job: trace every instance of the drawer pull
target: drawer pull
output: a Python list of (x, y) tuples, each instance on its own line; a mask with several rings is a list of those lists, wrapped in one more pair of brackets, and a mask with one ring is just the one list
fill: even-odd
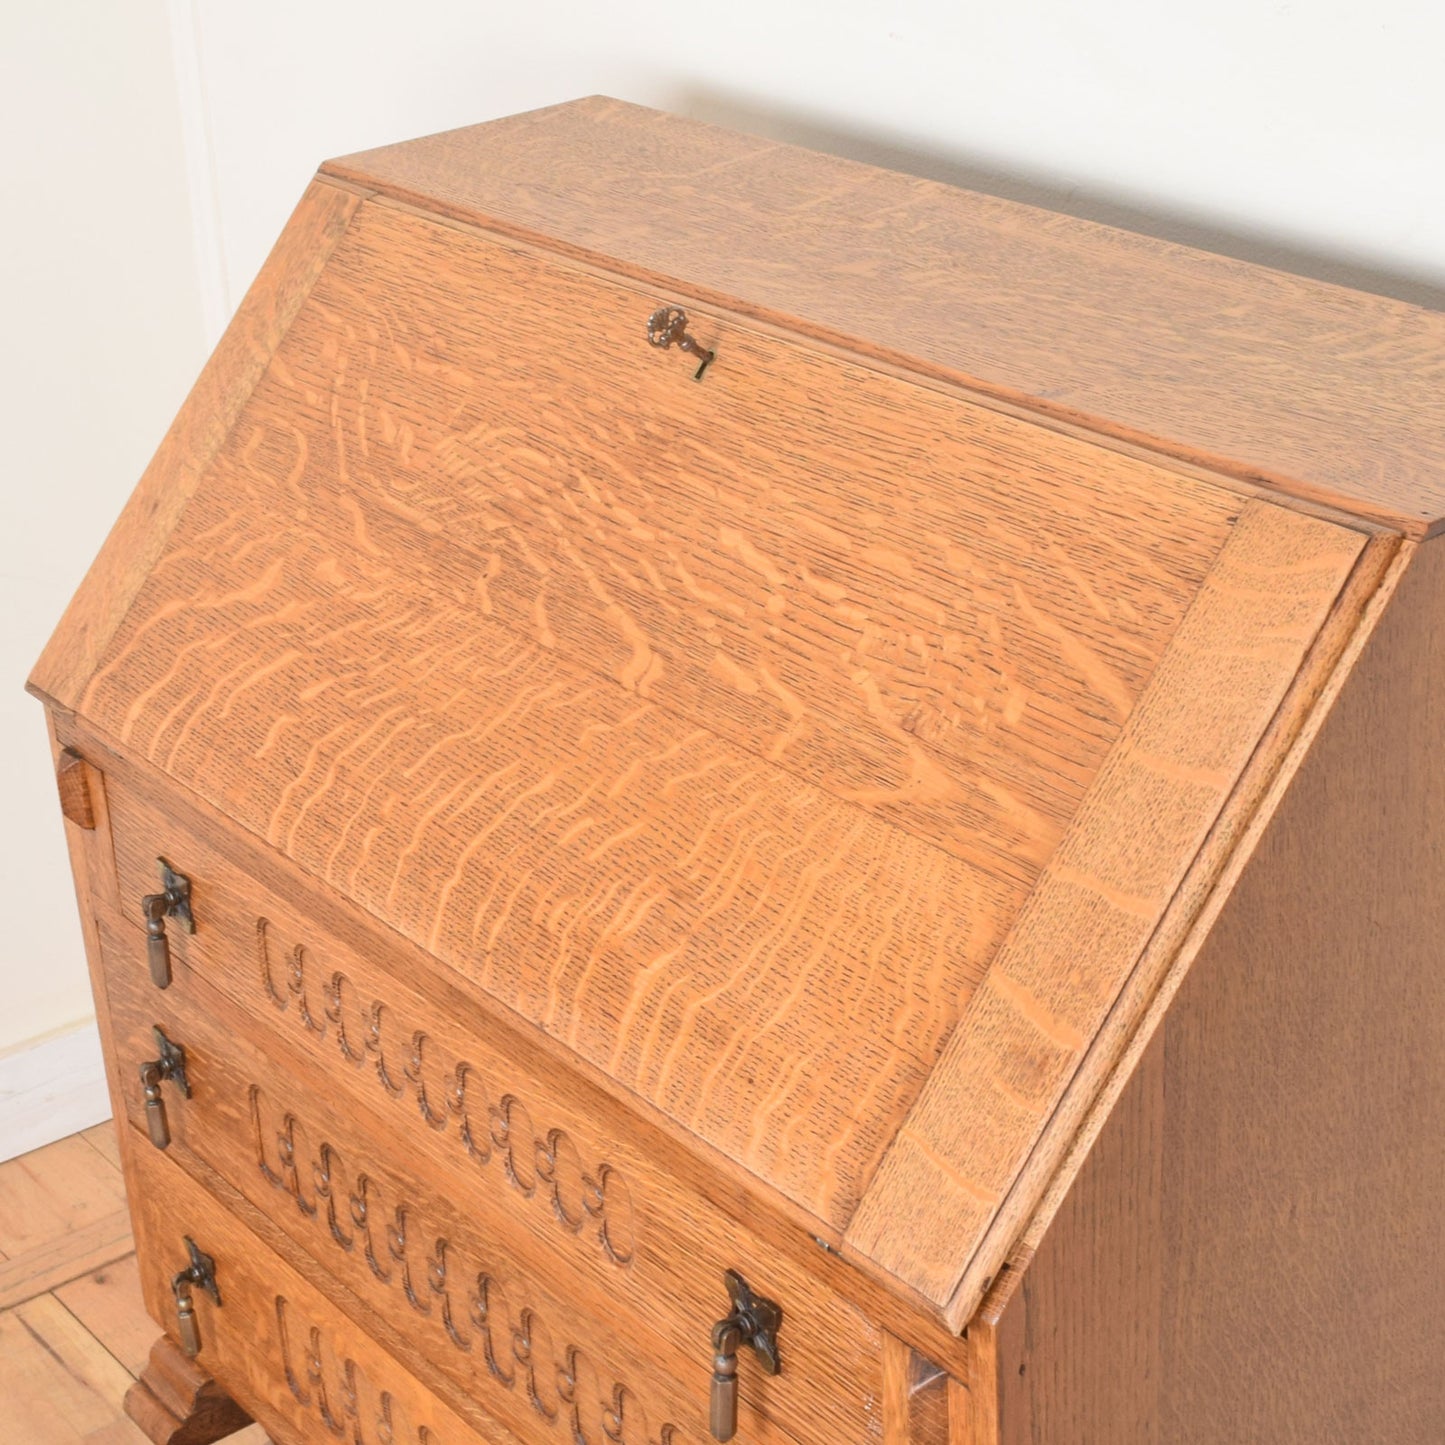
[(140, 1064), (140, 1075), (143, 1086), (147, 1127), (152, 1144), (159, 1149), (168, 1148), (171, 1138), (161, 1085), (167, 1080), (173, 1081), (184, 1097), (189, 1098), (191, 1091), (186, 1072), (186, 1057), (184, 1048), (168, 1039), (158, 1025), (153, 1029), (158, 1051), (158, 1058)]
[(664, 349), (676, 344), (680, 350), (700, 358), (700, 362), (693, 379), (700, 381), (709, 364), (715, 359), (715, 352), (700, 345), (686, 330), (688, 320), (686, 312), (677, 307), (661, 307), (652, 313), (648, 321), (647, 336), (651, 345)]
[(185, 933), (195, 933), (190, 901), (191, 885), (189, 878), (174, 871), (165, 858), (159, 858), (157, 862), (162, 884), (162, 892), (145, 896), (141, 901), (147, 936), (147, 956), (152, 983), (163, 990), (171, 983), (171, 968), (169, 944), (166, 928), (167, 919), (173, 919)]
[(738, 1350), (743, 1345), (752, 1346), (766, 1372), (775, 1375), (781, 1370), (776, 1336), (782, 1322), (782, 1310), (775, 1302), (754, 1294), (739, 1274), (731, 1270), (725, 1272), (725, 1281), (733, 1306), (731, 1313), (712, 1327), (714, 1362), (710, 1401), (710, 1428), (714, 1439), (724, 1442), (730, 1441), (736, 1433), (738, 1414)]
[(177, 1307), (178, 1340), (186, 1357), (194, 1358), (202, 1347), (194, 1304), (194, 1290), (203, 1289), (219, 1308), (222, 1302), (215, 1275), (215, 1261), (200, 1249), (188, 1235), (184, 1240), (191, 1260), (186, 1268), (175, 1275), (172, 1285)]

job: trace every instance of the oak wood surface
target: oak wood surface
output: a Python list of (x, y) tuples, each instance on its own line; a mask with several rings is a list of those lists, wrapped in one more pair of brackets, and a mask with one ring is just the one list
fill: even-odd
[[(174, 1318), (171, 1276), (188, 1258), (184, 1237), (191, 1236), (215, 1258), (222, 1304), (218, 1309), (202, 1291), (195, 1295), (202, 1350), (195, 1361), (281, 1441), (312, 1442), (350, 1436), (366, 1445), (391, 1437), (393, 1445), (517, 1445), (518, 1438), (498, 1427), (473, 1404), (464, 1419), (444, 1405), (176, 1165), (138, 1138), (132, 1154), (138, 1252), (147, 1307), (156, 1319)], [(524, 1442), (552, 1440), (557, 1432), (541, 1427), (519, 1437)]]
[(57, 761), (56, 776), (62, 814), (66, 819), (82, 829), (89, 830), (95, 828), (95, 811), (91, 801), (85, 760), (76, 752), (68, 749), (62, 751)]
[[(1072, 1138), (1075, 1118), (1112, 1067), (1169, 961), (1145, 950), (1289, 689), (1366, 544), (1363, 535), (1264, 504), (1250, 504), (1060, 849), (955, 1032), (848, 1228), (847, 1243), (859, 1256), (906, 1279), (962, 1327), (1001, 1268)], [(1122, 1013), (1114, 1008), (1132, 978), (1130, 1007)], [(1074, 1109), (1055, 1113), (1071, 1087)], [(1141, 986), (1141, 964), (1154, 980)]]
[(163, 1336), (152, 1346), (147, 1365), (125, 1397), (126, 1413), (155, 1445), (212, 1445), (219, 1440), (231, 1438), (251, 1424), (251, 1417), (167, 1337)]
[(356, 194), (316, 181), (304, 193), (287, 227), (240, 306), (31, 673), (31, 689), (71, 709), (172, 529), (220, 446), (359, 201)]
[[(837, 1230), (841, 1228), (1027, 888), (1050, 853), (1239, 509), (1234, 495), (1033, 428), (738, 328), (703, 385), (644, 343), (645, 297), (416, 217), (361, 207), (85, 690), (86, 718), (419, 943)], [(539, 293), (551, 297), (548, 318), (514, 324)]]
[(1445, 1325), (1439, 1282), (1445, 1272), (1445, 1147), (1435, 1122), (1445, 1108), (1445, 1001), (1438, 964), (1440, 839), (1445, 835), (1445, 790), (1439, 781), (1438, 740), (1445, 723), (1445, 552), (1435, 540), (1416, 550), (1313, 731), (1297, 768), (1074, 1185), (996, 1319), (1004, 1445), (1065, 1445), (1097, 1439), (1104, 1420), (1120, 1445), (1202, 1445), (1224, 1440), (1437, 1440), (1445, 1429), (1445, 1387), (1433, 1363)]
[[(115, 1076), (109, 1065), (113, 1052), (92, 899), (115, 894), (114, 862), (103, 776), (90, 765), (80, 750), (69, 746), (70, 740), (60, 737), (60, 730), (72, 716), (65, 708), (52, 704), (46, 707), (46, 724), (52, 764), (59, 771), (68, 751), (82, 758), (91, 827), (84, 827), (62, 813), (64, 833), (74, 888), (92, 994), (96, 1006), (97, 1026), (107, 1067), (107, 1088), (111, 1101), (113, 1119), (121, 1114)], [(113, 1133), (108, 1147), (118, 1151), (121, 1146)]]
[[(990, 1335), (997, 1414), (994, 1433), (979, 1445), (1084, 1445), (1107, 1440), (1112, 1445), (1164, 1445), (1176, 1438), (1162, 1428), (1158, 1407), (1166, 1364), (1157, 1306), (1171, 1241), (1166, 1236), (1161, 1206), (1165, 1167), (1165, 1082), (1162, 1050), (1148, 1047), (1046, 1232), (1043, 1247), (1017, 1263), (1019, 1279), (1001, 1311), (983, 1310), (977, 1333)], [(1255, 1299), (1269, 1286), (1257, 1281)]]
[(1140, 1012), (1138, 976), (1149, 971), (1141, 967), (1121, 996), (1121, 1011), (1138, 1020), (1115, 1065), (1081, 1118), (1064, 1157), (1020, 1235), (1010, 1259), (981, 1304), (976, 1319), (996, 1323), (1090, 1153), (1187, 976), (1343, 686), (1413, 562), (1417, 545), (1385, 534), (1371, 538), (1309, 654), (1168, 911), (1174, 922), (1157, 929), (1148, 951), (1166, 962)]
[(1408, 305), (599, 97), (329, 161), (324, 174), (608, 266), (667, 298), (671, 288), (959, 382), (963, 385), (1305, 497), (1328, 500), (1421, 536), (1445, 515), (1445, 316)]
[[(235, 923), (254, 938), (256, 920), (235, 905), (264, 897), (269, 921), (303, 946), (321, 931), (336, 952), (344, 978), (382, 979), (387, 999), (422, 1000), (441, 1037), (460, 1036), (459, 1057), (481, 1056), (501, 1060), (500, 1079), (526, 1079), (524, 1099), (544, 1098), (538, 1113), (570, 1118), (584, 1139), (593, 1131), (636, 1144), (633, 1172), (666, 1181), (655, 1197), (665, 1205), (673, 1193), (689, 1201), (679, 1220), (683, 1229), (723, 1218), (757, 1240), (758, 1257), (778, 1261), (779, 1271), (815, 1277), (881, 1327), (886, 1327), (963, 1378), (970, 1374), (971, 1345), (894, 1287), (885, 1285), (844, 1262), (833, 1239), (824, 1239), (807, 1216), (715, 1151), (710, 1151), (553, 1040), (488, 999), (460, 992), (453, 976), (420, 948), (348, 906), (285, 858), (232, 829), (215, 810), (124, 759), (91, 730), (73, 718), (60, 720), (61, 734), (103, 769), (107, 800), (113, 791), (119, 811), (97, 902), (130, 915), (139, 887), (151, 888), (146, 839), (163, 833), (194, 866), (199, 885), (200, 930), (194, 938), (176, 933), (171, 942), (184, 984), (194, 942), (211, 943), (206, 914), (217, 908), (223, 941)], [(194, 967), (212, 984), (247, 1007), (257, 984), (238, 989), (245, 960), (212, 970), (197, 954)], [(417, 1108), (410, 1088), (397, 1107)], [(319, 1041), (323, 1051), (339, 1048), (334, 1036)], [(406, 1039), (411, 1013), (395, 1022)], [(123, 1116), (126, 1106), (122, 1088), (116, 1107)], [(300, 1010), (285, 1011), (296, 1028)]]
[[(418, 1357), (448, 1379), (452, 1398), (474, 1399), (512, 1429), (524, 1430), (535, 1412), (526, 1392), (506, 1380), (517, 1363), (511, 1341), (524, 1338), (542, 1379), (579, 1351), (597, 1374), (601, 1401), (622, 1389), (658, 1427), (668, 1421), (685, 1434), (705, 1416), (710, 1372), (709, 1331), (729, 1309), (722, 1271), (734, 1267), (785, 1307), (787, 1370), (772, 1379), (743, 1359), (740, 1420), (743, 1437), (761, 1442), (867, 1440), (876, 1436), (880, 1338), (869, 1322), (793, 1268), (779, 1268), (747, 1233), (695, 1215), (669, 1236), (650, 1227), (665, 1207), (615, 1148), (601, 1167), (621, 1166), (599, 1186), (594, 1159), (577, 1154), (587, 1135), (552, 1130), (536, 1096), (513, 1095), (489, 1061), (468, 1075), (467, 1150), (445, 1126), (447, 1073), (430, 1060), (414, 1075), (405, 1054), (390, 1059), (403, 1110), (366, 1078), (375, 1063), (360, 1048), (355, 1066), (326, 1050), (340, 1067), (318, 1068), (316, 1053), (294, 1054), (269, 1022), (266, 1030), (196, 978), (179, 978), (161, 995), (149, 983), (140, 931), (101, 917), (118, 1051), (130, 1119), (142, 1131), (144, 1114), (135, 1064), (153, 1052), (152, 1023), (186, 1048), (191, 1097), (165, 1090), (173, 1159), (201, 1158), (379, 1318), (410, 1322), (400, 1360), (415, 1368)], [(583, 1410), (587, 1439), (602, 1438), (605, 1410)], [(408, 1077), (428, 1090), (425, 1114), (410, 1096)], [(312, 995), (316, 1021), (325, 1017), (320, 996)], [(495, 1119), (488, 1098), (507, 1108)]]
[[(744, 1361), (744, 1439), (908, 1445), (1438, 1438), (1445, 1155), (1431, 1126), (1445, 1102), (1432, 905), (1444, 817), (1429, 760), (1440, 739), (1445, 564), (1421, 538), (1445, 521), (1445, 322), (1422, 312), (597, 101), (340, 162), (314, 184), (30, 680), (52, 707), (52, 743), (115, 1102), (141, 1121), (135, 1066), (157, 1022), (194, 1051), (196, 1097), (166, 1099), (176, 1140), (165, 1155), (123, 1130), (150, 1309), (167, 1322), (183, 1224), (204, 1222), (239, 1290), (201, 1320), (213, 1371), (284, 1438), (682, 1444), (700, 1438), (721, 1269), (736, 1266), (786, 1306), (785, 1374), (768, 1382)], [(108, 1263), (129, 1247), (118, 1209), (47, 1225), (22, 1202), (0, 1259), (0, 1328), (49, 1307), (128, 1339)], [(198, 933), (171, 932), (174, 984), (151, 988), (137, 904), (162, 853), (194, 877)], [(661, 300), (685, 305), (712, 367), (645, 345), (645, 316)], [(136, 1407), (163, 1439), (191, 1415), (164, 1348)], [(94, 1396), (83, 1342), (44, 1346)]]
[(972, 1435), (959, 1428), (954, 1397), (964, 1386), (940, 1367), (893, 1335), (884, 1336), (883, 1445), (975, 1445)]

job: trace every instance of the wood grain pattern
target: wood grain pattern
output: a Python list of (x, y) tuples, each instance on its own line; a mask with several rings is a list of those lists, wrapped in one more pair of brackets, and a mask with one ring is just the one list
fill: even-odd
[(232, 1436), (251, 1423), (251, 1419), (195, 1362), (185, 1357), (170, 1339), (163, 1336), (152, 1348), (147, 1366), (125, 1397), (125, 1411), (155, 1445), (207, 1445)]
[(95, 810), (90, 797), (85, 760), (75, 750), (65, 749), (60, 754), (55, 770), (62, 814), (66, 819), (82, 829), (91, 830), (95, 828)]
[[(194, 867), (201, 889), (202, 947), (217, 942), (203, 916), (214, 911), (221, 940), (231, 935), (233, 920), (243, 920), (238, 935), (254, 935), (254, 917), (243, 908), (263, 896), (268, 917), (286, 939), (304, 942), (322, 930), (329, 941), (323, 967), (334, 957), (346, 977), (385, 978), (388, 998), (408, 1007), (424, 999), (432, 1035), (449, 1049), (460, 1039), (459, 1057), (493, 1059), (498, 1078), (526, 1077), (526, 1095), (542, 1114), (585, 1139), (595, 1134), (630, 1142), (629, 1178), (642, 1178), (639, 1161), (656, 1181), (653, 1198), (667, 1207), (677, 1194), (682, 1256), (709, 1260), (694, 1222), (725, 1221), (754, 1240), (748, 1256), (763, 1259), (762, 1274), (812, 1279), (962, 1378), (970, 1374), (971, 1345), (890, 1288), (846, 1263), (806, 1213), (623, 1089), (612, 1079), (477, 991), (464, 992), (454, 974), (425, 951), (356, 910), (283, 857), (233, 829), (215, 810), (157, 778), (151, 769), (129, 764), (75, 718), (62, 719), (61, 734), (103, 766), (107, 797), (114, 791), (119, 812), (114, 825), (122, 882), (115, 877), (115, 854), (97, 900), (129, 914), (155, 832), (163, 832)], [(257, 992), (259, 974), (238, 991), (233, 982), (255, 966), (254, 954), (214, 970), (184, 935), (173, 940), (177, 957), (240, 1002)], [(394, 1104), (408, 1110), (417, 1106), (409, 1088)], [(323, 1052), (339, 1050), (333, 1035), (316, 1041)]]
[(123, 1206), (35, 1247), (14, 1254), (0, 1265), (0, 1311), (48, 1292), (87, 1272), (118, 1261), (132, 1252), (133, 1245), (128, 1212)]
[(598, 97), (331, 161), (323, 173), (604, 265), (665, 293), (679, 287), (711, 302), (927, 372), (1015, 403), (1299, 496), (1325, 500), (1422, 536), (1445, 517), (1445, 318), (1418, 308), (1020, 205)]
[[(203, 1293), (196, 1296), (202, 1346), (197, 1362), (279, 1439), (302, 1441), (347, 1437), (364, 1445), (519, 1445), (517, 1439), (472, 1405), (463, 1418), (445, 1406), (356, 1327), (351, 1321), (170, 1161), (139, 1139), (133, 1153), (136, 1186), (135, 1211), (143, 1285), (149, 1310), (158, 1319), (168, 1318), (175, 1308), (169, 1279), (188, 1255), (182, 1238), (189, 1234), (215, 1257), (223, 1304), (219, 1309)], [(535, 1429), (520, 1437), (524, 1445), (552, 1439), (552, 1431)]]
[[(1412, 563), (1416, 545), (1386, 534), (1371, 538), (1295, 680), (1173, 900), (1167, 918), (1152, 937), (1144, 960), (1122, 994), (1114, 1012), (1138, 1019), (1115, 1067), (1082, 1115), (1067, 1152), (1024, 1229), (1009, 1264), (1016, 1281), (1047, 1230), (1145, 1051), (1226, 903), (1351, 669), (1392, 601), (1397, 585)], [(1011, 1286), (1001, 1275), (979, 1310), (997, 1319)], [(1150, 956), (1163, 962), (1162, 971), (1149, 963)]]
[[(169, 1096), (170, 1149), (121, 1130), (149, 1308), (166, 1323), (185, 1231), (223, 1260), (226, 1307), (203, 1305), (201, 1374), (163, 1350), (134, 1398), (155, 1439), (196, 1435), (209, 1371), (283, 1438), (379, 1445), (702, 1445), (710, 1328), (729, 1266), (784, 1304), (783, 1375), (765, 1379), (745, 1355), (741, 1437), (766, 1445), (1061, 1445), (1441, 1437), (1445, 1170), (1445, 997), (1436, 981), (1445, 559), (1425, 537), (1445, 525), (1445, 319), (598, 100), (337, 163), (309, 192), (30, 681), (49, 702), (53, 750), (116, 1107), (140, 1121), (137, 1064), (158, 1022), (191, 1051), (193, 1096)], [(71, 1378), (79, 1439), (110, 1440), (84, 1341), (66, 1339), (54, 1285), (128, 1350), (114, 1286), (90, 1267), (128, 1247), (117, 1208), (87, 1216), (0, 1172), (0, 1302)], [(172, 986), (151, 986), (137, 906), (163, 853), (192, 878), (197, 932), (174, 932)], [(646, 345), (646, 315), (661, 301), (685, 305), (711, 368)]]
[[(117, 889), (104, 775), (87, 762), (86, 788), (96, 827), (87, 830), (66, 819), (64, 831), (75, 891), (88, 972), (104, 1058), (112, 1119), (123, 1118), (123, 1105), (113, 1061), (115, 1057), (94, 900), (116, 896)], [(63, 751), (70, 750), (85, 758), (74, 737), (61, 738), (60, 730), (73, 717), (50, 705), (45, 711), (52, 763), (57, 766)], [(119, 1168), (125, 1170), (124, 1144), (118, 1131), (110, 1139), (119, 1154)]]
[(319, 180), (307, 188), (290, 221), (247, 294), (30, 675), (30, 690), (72, 709), (121, 620), (163, 548), (170, 531), (220, 447), (360, 200), (354, 193)]
[[(426, 1116), (390, 1109), (374, 1090), (360, 1093), (264, 1036), (253, 1039), (247, 1019), (197, 979), (179, 980), (158, 999), (138, 963), (134, 931), (103, 920), (120, 1059), (137, 1061), (150, 1048), (152, 1020), (185, 1045), (192, 1098), (167, 1098), (173, 1159), (201, 1158), (364, 1305), (371, 1316), (406, 1324), (407, 1345), (397, 1358), (415, 1370), (418, 1356), (449, 1383), (448, 1398), (476, 1400), (510, 1428), (524, 1432), (537, 1410), (559, 1413), (552, 1380), (579, 1351), (594, 1376), (579, 1408), (586, 1440), (604, 1438), (607, 1402), (621, 1391), (656, 1434), (668, 1425), (683, 1439), (705, 1418), (709, 1375), (708, 1330), (728, 1309), (720, 1265), (695, 1268), (684, 1240), (653, 1239), (644, 1213), (634, 1257), (597, 1270), (577, 1181), (562, 1178), (564, 1204), (578, 1208), (575, 1233), (563, 1215), (535, 1233), (518, 1228), (519, 1196), (479, 1188), (493, 1177), (462, 1152), (434, 1147)], [(744, 1360), (741, 1418), (743, 1438), (778, 1445), (876, 1439), (878, 1334), (861, 1317), (790, 1272), (776, 1274), (750, 1238), (738, 1230), (722, 1254), (766, 1292), (786, 1301), (788, 1371), (771, 1379)], [(547, 1210), (546, 1171), (569, 1175), (577, 1167), (564, 1143), (554, 1166), (545, 1163), (546, 1136), (533, 1140), (524, 1102), (515, 1099), (506, 1116), (519, 1145), (513, 1158), (527, 1188)], [(711, 1254), (718, 1225), (698, 1218), (694, 1250)], [(140, 1091), (128, 1089), (128, 1116), (144, 1128)]]
[(883, 1445), (974, 1445), (968, 1437), (953, 1435), (949, 1402), (957, 1384), (944, 1370), (892, 1335), (885, 1335), (883, 1347)]
[[(1115, 1016), (1102, 1047), (1095, 1043), (1150, 940), (1300, 668), (1366, 543), (1362, 535), (1262, 504), (1247, 509), (1108, 763), (940, 1060), (848, 1228), (847, 1243), (857, 1254), (907, 1281), (961, 1327), (1001, 1267), (1073, 1136), (1070, 1117), (1045, 1132), (1081, 1065), (1088, 1083), (1075, 1094), (1076, 1108), (1102, 1084), (1153, 989), (1137, 988), (1132, 1021)], [(1155, 985), (1168, 959), (1154, 959)]]
[[(259, 397), (249, 467), (300, 467), (296, 439), (275, 427), (281, 409), (317, 462), (296, 475), (311, 530), (349, 537), (360, 524), (374, 547), (400, 558), (453, 547), (486, 616), (987, 869), (1028, 883), (1052, 846), (1224, 536), (1240, 502), (1221, 490), (1053, 437), (1042, 447), (1036, 429), (716, 318), (694, 317), (720, 351), (705, 384), (640, 342), (653, 298), (482, 238), (372, 206), (329, 268), (284, 355), (289, 390), (263, 413)], [(515, 324), (541, 294), (549, 312)]]
[(1018, 1282), (1001, 1308), (981, 1310), (972, 1331), (990, 1336), (991, 1378), (999, 1418), (987, 1445), (1071, 1445), (1104, 1440), (1121, 1445), (1165, 1445), (1176, 1437), (1160, 1428), (1158, 1401), (1166, 1369), (1156, 1307), (1169, 1248), (1161, 1212), (1165, 1158), (1165, 1083), (1162, 1050), (1148, 1048), (1044, 1237), (1043, 1251), (1013, 1262)]
[[(838, 1229), (1231, 522), (1235, 498), (1079, 447), (1030, 474), (1028, 429), (740, 332), (706, 390), (639, 344), (640, 298), (557, 272), (445, 228), (387, 214), (354, 221), (89, 686), (83, 708), (120, 743), (177, 777)], [(603, 395), (612, 432), (564, 360), (587, 342), (539, 324), (519, 336), (505, 308), (483, 340), (425, 306), (422, 278), (450, 268), (453, 295), (481, 286), (532, 294), (542, 281), (627, 384)], [(531, 398), (573, 386), (567, 409), (529, 441), (505, 389), (526, 376)], [(664, 428), (701, 474), (684, 486), (642, 482)], [(860, 455), (906, 500), (895, 531), (863, 498)], [(427, 503), (427, 468), (447, 470), (446, 502)], [(757, 434), (720, 460), (721, 438)], [(837, 396), (839, 411), (818, 417), (816, 396)]]
[[(1431, 1360), (1445, 1323), (1438, 1283), (1445, 1265), (1440, 1209), (1445, 1153), (1434, 1121), (1445, 1107), (1445, 1011), (1440, 968), (1439, 838), (1445, 834), (1445, 794), (1438, 777), (1438, 734), (1445, 711), (1445, 641), (1437, 622), (1445, 596), (1445, 552), (1436, 541), (1419, 548), (1306, 740), (1301, 761), (1070, 1194), (997, 1318), (1006, 1445), (1095, 1440), (1089, 1425), (1107, 1417), (1120, 1445), (1265, 1439), (1289, 1444), (1340, 1439), (1436, 1440), (1445, 1428), (1445, 1390)], [(1117, 1363), (1144, 1355), (1154, 1363), (1122, 1374)]]
[(122, 1398), (132, 1378), (52, 1295), (46, 1295), (0, 1315), (0, 1398), (7, 1440), (28, 1445), (145, 1445), (145, 1438), (121, 1413)]
[(144, 1310), (140, 1289), (138, 1265), (133, 1252), (119, 1260), (76, 1278), (54, 1291), (57, 1298), (132, 1376), (138, 1376), (147, 1364), (157, 1329)]
[[(23, 1441), (23, 1445), (72, 1445), (78, 1430), (87, 1442), (139, 1442), (140, 1437), (123, 1415), (123, 1396), (131, 1380), (145, 1369), (157, 1328), (143, 1306), (138, 1269), (134, 1253), (94, 1269), (74, 1250), (65, 1269), (52, 1273), (47, 1294), (34, 1271), (46, 1253), (95, 1229), (108, 1216), (91, 1214), (92, 1220), (27, 1253), (19, 1253), (3, 1265), (13, 1279), (28, 1267), (32, 1286), (19, 1292), (25, 1303), (0, 1311), (0, 1420), (7, 1441)], [(92, 1199), (103, 1209), (115, 1196), (121, 1169), (113, 1124), (108, 1122), (28, 1155), (31, 1177), (45, 1181), (40, 1199), (59, 1206)], [(271, 1445), (257, 1426), (233, 1437), (235, 1445)], [(17, 1174), (21, 1162), (13, 1160), (0, 1167), (0, 1176)]]

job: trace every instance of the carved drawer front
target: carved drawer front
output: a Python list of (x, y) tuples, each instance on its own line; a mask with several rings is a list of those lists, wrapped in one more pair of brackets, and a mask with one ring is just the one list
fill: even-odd
[[(473, 1405), (464, 1416), (449, 1408), (166, 1156), (137, 1141), (132, 1151), (132, 1207), (146, 1308), (175, 1339), (187, 1332), (178, 1326), (178, 1293), (191, 1301), (198, 1363), (252, 1412), (278, 1440), (300, 1445), (342, 1439), (354, 1445), (516, 1445), (515, 1438)], [(199, 1255), (209, 1278), (177, 1279), (192, 1270)]]
[[(712, 1326), (730, 1313), (727, 1270), (783, 1308), (777, 1375), (746, 1345), (739, 1351), (738, 1438), (828, 1443), (880, 1438), (881, 1349), (878, 1329), (788, 1255), (736, 1224), (653, 1157), (654, 1144), (622, 1107), (529, 1050), (465, 1001), (401, 982), (397, 962), (367, 947), (366, 955), (253, 881), (191, 832), (115, 785), (109, 788), (122, 910), (100, 909), (109, 996), (130, 1118), (183, 1162), (203, 1160), (381, 1319), (390, 1321), (462, 1398), (475, 1398), (526, 1440), (706, 1441), (713, 1370)], [(196, 932), (168, 936), (170, 985), (155, 986), (138, 898), (158, 887), (158, 855), (189, 881)], [(156, 1031), (185, 1051), (183, 1082), (141, 1070), (164, 1060)]]

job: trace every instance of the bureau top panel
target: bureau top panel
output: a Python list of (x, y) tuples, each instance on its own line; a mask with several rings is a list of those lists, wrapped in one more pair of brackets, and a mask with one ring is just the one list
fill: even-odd
[(1239, 514), (1239, 497), (699, 312), (693, 322), (719, 355), (700, 384), (692, 361), (647, 345), (648, 294), (391, 207), (361, 206), (203, 478), (78, 701), (87, 719), (487, 988), (837, 1227), (847, 1219), (879, 1152), (1071, 817)]
[(600, 97), (334, 160), (323, 171), (409, 201), (570, 251), (652, 283), (680, 283), (711, 299), (1171, 454), (1422, 533), (1445, 519), (1445, 315), (1080, 220)]
[[(1069, 1137), (1059, 1105), (1227, 802), (1366, 546), (1366, 536), (1098, 446), (714, 309), (473, 228), (320, 183), (312, 187), (34, 673), (32, 686), (80, 715), (123, 755), (157, 769), (535, 1026), (824, 1237), (961, 1325), (978, 1300), (979, 1240), (1020, 1226), (1018, 1179), (1049, 1129)], [(658, 300), (680, 301), (711, 366), (647, 342)]]

